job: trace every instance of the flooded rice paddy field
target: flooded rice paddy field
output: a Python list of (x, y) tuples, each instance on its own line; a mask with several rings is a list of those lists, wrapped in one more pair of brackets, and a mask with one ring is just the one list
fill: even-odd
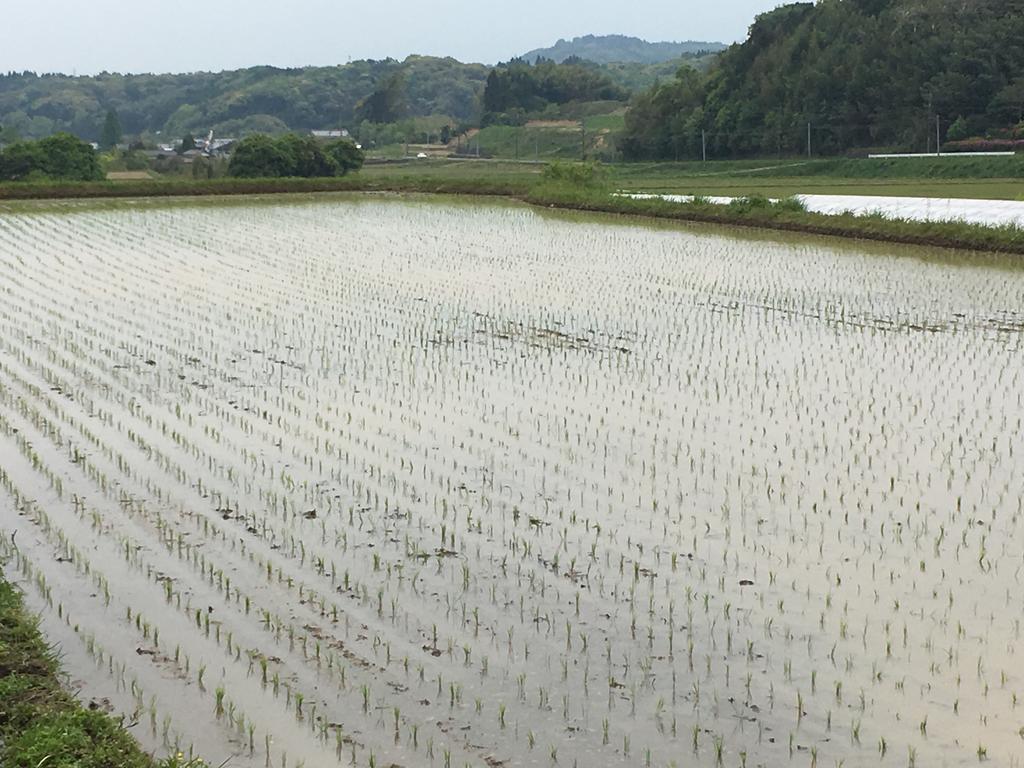
[(362, 199), (220, 206), (124, 204), (0, 213), (0, 547), (8, 576), (23, 586), (84, 699), (122, 715), (148, 749), (189, 751), (234, 766), (921, 766), (1024, 765), (1024, 668), (1020, 648), (1024, 554), (1022, 401), (1024, 272), (1010, 261), (806, 239), (761, 238), (710, 229), (654, 228), (619, 220), (541, 214), (519, 206)]

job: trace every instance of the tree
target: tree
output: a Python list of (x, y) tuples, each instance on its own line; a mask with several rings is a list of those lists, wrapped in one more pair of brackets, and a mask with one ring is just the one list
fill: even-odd
[(12, 125), (8, 125), (4, 126), (0, 126), (0, 145), (8, 144), (16, 142), (21, 138), (17, 130)]
[(38, 145), (44, 156), (44, 171), (49, 178), (66, 180), (87, 181), (101, 180), (105, 177), (96, 153), (89, 144), (67, 133), (59, 133), (39, 141)]
[(181, 141), (180, 145), (177, 150), (177, 154), (183, 154), (196, 148), (195, 138), (190, 134), (186, 134)]
[(289, 134), (276, 138), (260, 134), (245, 138), (237, 145), (230, 160), (228, 171), (231, 176), (249, 178), (301, 177), (307, 178), (328, 177), (345, 174), (362, 166), (363, 154), (349, 141), (340, 141), (322, 146), (312, 138)]
[(694, 160), (701, 145), (701, 132), (704, 116), (702, 105), (705, 98), (704, 84), (697, 70), (684, 66), (678, 71), (675, 81), (664, 84), (637, 97), (626, 116), (626, 128), (621, 147), (625, 155), (632, 159), (681, 158), (688, 157)]
[(100, 148), (107, 150), (114, 148), (122, 140), (122, 127), (117, 113), (113, 108), (107, 112), (101, 133)]
[(1024, 77), (1018, 77), (998, 92), (993, 102), (993, 106), (1002, 113), (1004, 117), (1018, 124), (1024, 121)]
[(237, 144), (230, 159), (228, 172), (231, 176), (246, 178), (269, 178), (284, 177), (292, 175), (294, 160), (284, 148), (270, 136), (258, 134), (244, 139)]
[(519, 59), (491, 70), (488, 76), (482, 100), (484, 124), (520, 124), (530, 115), (542, 113), (552, 105), (591, 101), (626, 101), (629, 95), (624, 88), (614, 83), (605, 71), (597, 65), (577, 59), (571, 59), (561, 64), (539, 59), (533, 66)]
[(325, 153), (319, 144), (311, 137), (304, 137), (293, 133), (284, 135), (276, 140), (278, 144), (289, 156), (292, 162), (290, 173), (286, 175), (307, 178), (336, 176), (338, 172), (338, 168), (333, 158)]
[(702, 97), (697, 104), (685, 96), (683, 83), (653, 88), (635, 98), (620, 145), (628, 158), (672, 158), (687, 150), (680, 134), (698, 126), (705, 129), (713, 157), (806, 153), (808, 124), (812, 125), (815, 153), (838, 153), (857, 148), (880, 147), (919, 151), (934, 145), (936, 115), (944, 126), (958, 116), (964, 117), (951, 136), (964, 129), (973, 136), (1005, 133), (1024, 116), (1024, 90), (1013, 83), (1024, 67), (1024, 3), (1020, 0), (973, 0), (964, 3), (941, 0), (823, 0), (814, 3), (794, 2), (757, 16), (746, 41), (723, 52), (701, 80)]
[(406, 109), (405, 96), (405, 81), (402, 72), (395, 72), (384, 79), (382, 83), (371, 95), (359, 102), (356, 108), (356, 117), (359, 122), (366, 121), (373, 123), (390, 123), (395, 122), (405, 116)]
[(364, 155), (354, 142), (347, 140), (338, 140), (325, 145), (324, 150), (334, 161), (338, 170), (338, 175), (345, 175), (350, 172), (357, 171), (362, 168), (364, 161)]
[(950, 126), (947, 131), (946, 138), (949, 141), (960, 141), (970, 137), (970, 132), (968, 123), (961, 114)]
[(20, 181), (27, 180), (33, 177), (43, 177), (44, 158), (37, 142), (25, 141), (14, 143), (4, 149), (0, 154), (0, 180), (7, 181)]
[(40, 141), (18, 142), (6, 148), (0, 155), (0, 176), (3, 180), (18, 181), (41, 179), (76, 181), (94, 181), (103, 179), (104, 175), (95, 152), (90, 145), (67, 133), (59, 133)]

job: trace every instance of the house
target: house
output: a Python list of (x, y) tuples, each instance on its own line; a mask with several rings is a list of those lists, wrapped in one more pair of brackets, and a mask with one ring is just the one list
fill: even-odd
[(312, 137), (319, 140), (328, 140), (347, 139), (351, 137), (348, 131), (343, 129), (332, 129), (330, 130), (312, 130), (311, 133)]
[(230, 154), (237, 139), (233, 138), (221, 138), (206, 142), (205, 156), (210, 157), (224, 157)]

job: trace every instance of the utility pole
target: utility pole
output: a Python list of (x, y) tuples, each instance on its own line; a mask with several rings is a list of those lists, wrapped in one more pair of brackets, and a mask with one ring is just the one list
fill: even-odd
[(941, 143), (940, 139), (941, 135), (940, 122), (940, 118), (938, 114), (936, 114), (936, 152), (937, 156), (941, 156)]
[(586, 139), (585, 126), (582, 120), (580, 124), (581, 132), (581, 162), (584, 162), (586, 158)]
[(810, 160), (812, 153), (811, 125), (812, 123), (808, 122), (807, 127), (807, 155)]
[(706, 131), (702, 128), (702, 161), (706, 163), (707, 161), (706, 136)]

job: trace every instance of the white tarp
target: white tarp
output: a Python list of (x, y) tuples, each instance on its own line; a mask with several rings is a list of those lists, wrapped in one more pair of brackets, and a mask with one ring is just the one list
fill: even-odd
[[(1012, 225), (1024, 228), (1024, 202), (1011, 201), (946, 198), (894, 197), (853, 195), (825, 195), (809, 194), (793, 196), (803, 202), (809, 212), (834, 215), (850, 212), (857, 215), (880, 214), (887, 217), (923, 221), (960, 221), (991, 226)], [(693, 196), (684, 195), (627, 194), (634, 199), (654, 199), (659, 198), (674, 202), (692, 202)], [(705, 198), (715, 204), (727, 204), (735, 198), (717, 196)]]

